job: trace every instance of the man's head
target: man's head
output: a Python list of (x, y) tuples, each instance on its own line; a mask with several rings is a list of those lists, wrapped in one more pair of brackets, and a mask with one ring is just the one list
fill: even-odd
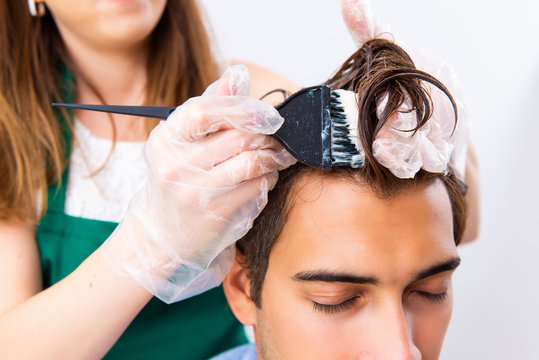
[[(460, 262), (455, 246), (463, 233), (466, 211), (463, 195), (456, 179), (450, 174), (435, 174), (421, 171), (412, 179), (399, 179), (378, 163), (370, 151), (375, 133), (368, 134), (369, 129), (380, 129), (377, 118), (371, 115), (371, 124), (364, 125), (360, 108), (360, 138), (366, 151), (366, 164), (360, 169), (344, 169), (320, 170), (298, 164), (282, 172), (278, 183), (270, 195), (268, 204), (248, 234), (239, 242), (236, 262), (223, 285), (230, 305), (237, 318), (245, 324), (254, 326), (258, 354), (261, 359), (338, 359), (349, 358), (372, 359), (436, 359), (439, 354), (452, 310), (451, 274)], [(353, 90), (361, 96), (361, 87), (367, 83), (358, 72), (346, 72), (341, 69), (328, 85)], [(404, 85), (397, 82), (385, 89), (396, 110), (401, 104), (398, 98), (391, 98), (392, 91), (406, 93), (420, 115), (424, 98), (409, 93), (425, 89), (406, 89), (414, 80)], [(386, 51), (378, 61), (392, 60), (392, 45), (381, 50)], [(355, 66), (365, 65), (357, 60)], [(396, 111), (388, 111), (387, 118)], [(370, 72), (374, 66), (366, 66)]]

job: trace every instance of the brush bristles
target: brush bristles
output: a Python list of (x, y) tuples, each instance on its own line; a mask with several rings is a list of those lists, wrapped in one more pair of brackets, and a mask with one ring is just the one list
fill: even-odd
[(354, 92), (343, 90), (333, 90), (331, 93), (330, 110), (331, 122), (331, 150), (332, 166), (348, 166), (354, 168), (358, 168), (362, 166), (364, 162), (365, 156), (357, 135), (357, 126), (350, 126), (358, 123), (358, 113), (356, 97)]

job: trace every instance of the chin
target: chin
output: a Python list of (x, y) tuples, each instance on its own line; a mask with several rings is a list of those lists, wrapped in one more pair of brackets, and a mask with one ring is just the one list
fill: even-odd
[(129, 19), (121, 19), (105, 23), (102, 24), (97, 32), (101, 34), (98, 38), (103, 39), (103, 44), (108, 44), (114, 48), (131, 47), (141, 43), (149, 37), (156, 25), (156, 23), (149, 23), (142, 18), (133, 17)]
[(113, 7), (115, 11), (109, 11), (100, 15), (100, 19), (97, 31), (117, 44), (135, 44), (144, 40), (148, 37), (158, 24), (163, 14), (167, 2), (159, 0), (159, 4), (155, 4), (155, 1), (127, 0), (105, 0)]

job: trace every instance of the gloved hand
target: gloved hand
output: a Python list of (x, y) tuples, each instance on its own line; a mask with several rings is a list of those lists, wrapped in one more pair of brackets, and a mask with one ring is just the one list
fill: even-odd
[[(399, 129), (410, 129), (416, 127), (415, 114), (403, 112), (396, 114), (382, 128), (373, 144), (373, 155), (380, 163), (392, 171), (394, 175), (403, 178), (412, 178), (420, 168), (435, 172), (443, 171), (448, 162), (456, 176), (464, 182), (465, 177), (468, 137), (471, 118), (468, 108), (465, 103), (461, 88), (454, 71), (447, 63), (428, 54), (407, 47), (400, 39), (397, 43), (406, 50), (413, 60), (417, 68), (433, 76), (439, 80), (448, 88), (454, 99), (457, 106), (458, 120), (456, 128), (454, 128), (454, 113), (452, 105), (444, 93), (433, 86), (427, 84), (433, 103), (434, 112), (432, 121), (412, 137), (412, 133), (399, 131)], [(343, 19), (352, 38), (359, 48), (367, 41), (374, 38), (383, 38), (390, 41), (394, 41), (395, 34), (390, 33), (390, 27), (379, 21), (373, 14), (369, 0), (341, 0), (341, 8)], [(380, 99), (378, 112), (382, 112), (384, 106), (384, 99)]]
[(149, 176), (145, 184), (132, 199), (128, 213), (103, 248), (105, 256), (111, 266), (120, 273), (126, 274), (161, 300), (170, 303), (198, 294), (220, 284), (232, 264), (234, 253), (234, 243), (246, 233), (267, 202), (267, 192), (277, 183), (278, 171), (296, 162), (277, 141), (267, 135), (276, 132), (284, 121), (273, 106), (247, 96), (249, 92), (249, 74), (245, 66), (230, 67), (221, 78), (207, 89), (202, 96), (190, 99), (180, 106), (153, 130), (145, 146), (145, 156), (148, 166)]
[(380, 22), (374, 17), (369, 0), (341, 0), (341, 10), (343, 19), (352, 38), (357, 46), (360, 47), (367, 41), (374, 38), (386, 38), (391, 41), (390, 27)]

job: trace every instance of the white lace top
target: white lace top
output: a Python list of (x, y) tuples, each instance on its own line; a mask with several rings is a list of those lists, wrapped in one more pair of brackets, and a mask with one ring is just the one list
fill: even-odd
[[(71, 155), (66, 194), (65, 213), (72, 216), (107, 221), (118, 222), (124, 217), (130, 200), (133, 195), (143, 184), (147, 174), (147, 169), (142, 153), (144, 142), (137, 142), (117, 141), (112, 154), (110, 151), (112, 144), (111, 140), (97, 137), (87, 128), (75, 119), (74, 124), (74, 134), (77, 141), (73, 143), (73, 149)], [(92, 174), (104, 164), (110, 153), (110, 157), (106, 162), (105, 167), (92, 176)]]
[[(105, 167), (92, 176), (92, 174), (102, 166), (109, 155), (112, 144), (111, 140), (97, 137), (85, 126), (74, 119), (74, 133), (78, 143), (74, 142), (70, 162), (64, 211), (68, 215), (98, 220), (118, 222), (124, 217), (130, 200), (133, 195), (143, 184), (147, 174), (147, 168), (143, 158), (142, 150), (145, 142), (116, 141), (114, 150), (107, 161)], [(221, 75), (230, 64), (224, 57), (218, 49), (214, 47), (213, 51), (216, 58)]]

